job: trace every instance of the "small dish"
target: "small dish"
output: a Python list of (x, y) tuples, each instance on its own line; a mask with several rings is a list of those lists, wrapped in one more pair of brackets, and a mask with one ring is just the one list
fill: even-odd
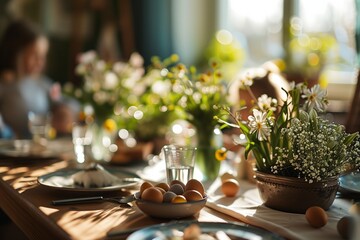
[(46, 142), (46, 145), (39, 144), (27, 139), (19, 139), (15, 140), (0, 140), (0, 155), (14, 159), (46, 159), (57, 158), (65, 152), (69, 152), (73, 150), (72, 144), (68, 144), (67, 142), (60, 140), (50, 140)]
[(174, 236), (174, 231), (182, 231), (186, 228), (193, 224), (197, 224), (200, 228), (202, 233), (213, 234), (219, 231), (221, 231), (231, 236), (231, 239), (258, 240), (282, 240), (283, 238), (275, 234), (259, 228), (247, 226), (242, 225), (238, 223), (208, 222), (186, 221), (178, 221), (180, 222), (169, 223), (165, 223), (143, 228), (131, 234), (127, 239), (130, 240), (136, 240), (159, 239), (172, 239)]
[(119, 190), (124, 188), (128, 188), (133, 187), (139, 184), (141, 180), (139, 176), (131, 172), (126, 171), (118, 168), (108, 167), (104, 168), (119, 179), (113, 185), (105, 187), (90, 187), (88, 188), (76, 185), (72, 179), (72, 175), (76, 173), (82, 169), (62, 169), (39, 177), (38, 182), (41, 186), (49, 188), (63, 191), (84, 192), (101, 192)]
[(159, 218), (174, 219), (178, 219), (192, 216), (199, 212), (205, 205), (207, 201), (207, 195), (202, 200), (183, 203), (156, 203), (143, 200), (139, 198), (137, 193), (135, 196), (136, 198), (135, 203), (142, 212), (147, 215), (153, 217)]
[(344, 190), (349, 192), (360, 193), (360, 173), (358, 172), (354, 172), (347, 174), (340, 177), (339, 180), (340, 190)]

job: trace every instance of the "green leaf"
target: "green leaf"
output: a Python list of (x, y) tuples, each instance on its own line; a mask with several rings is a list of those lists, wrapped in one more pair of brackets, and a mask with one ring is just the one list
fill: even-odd
[(308, 113), (302, 110), (300, 110), (299, 113), (299, 119), (303, 122), (308, 122), (310, 121), (310, 117)]
[(347, 147), (348, 146), (353, 142), (355, 138), (359, 137), (359, 133), (357, 132), (350, 134), (345, 137), (344, 143)]
[(311, 128), (313, 131), (317, 131), (319, 128), (319, 124), (317, 112), (313, 109), (311, 109), (309, 114), (310, 120)]

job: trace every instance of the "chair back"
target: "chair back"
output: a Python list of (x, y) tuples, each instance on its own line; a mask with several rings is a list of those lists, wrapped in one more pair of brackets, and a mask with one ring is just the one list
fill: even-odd
[(358, 72), (356, 89), (355, 90), (351, 106), (348, 113), (346, 124), (346, 130), (351, 133), (353, 132), (360, 131), (360, 70), (359, 68)]

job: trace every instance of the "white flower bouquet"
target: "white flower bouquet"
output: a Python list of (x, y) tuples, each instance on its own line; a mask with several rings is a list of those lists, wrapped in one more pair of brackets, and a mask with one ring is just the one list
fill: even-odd
[[(93, 51), (89, 51), (80, 55), (79, 59), (79, 63), (76, 68), (76, 72), (83, 80), (79, 85), (67, 84), (64, 88), (65, 93), (73, 96), (79, 100), (82, 104), (89, 106), (97, 122), (101, 123), (110, 118), (114, 121), (119, 129), (124, 129), (124, 138), (131, 139), (128, 145), (134, 145), (138, 141), (149, 141), (155, 138), (164, 136), (168, 129), (169, 123), (174, 120), (174, 113), (172, 88), (177, 88), (173, 82), (172, 73), (167, 69), (178, 62), (179, 57), (174, 54), (163, 60), (157, 57), (151, 59), (151, 64), (145, 71), (143, 58), (137, 53), (133, 53), (127, 62), (118, 61), (114, 62), (106, 61), (102, 59)], [(123, 138), (123, 134), (119, 137)]]
[(227, 115), (231, 116), (235, 123), (231, 123), (220, 118), (218, 120), (226, 126), (240, 127), (241, 135), (234, 140), (239, 144), (246, 146), (245, 154), (247, 158), (250, 151), (256, 160), (256, 167), (258, 171), (284, 176), (302, 178), (310, 183), (321, 181), (330, 177), (336, 176), (349, 169), (360, 169), (360, 149), (359, 136), (358, 132), (350, 134), (346, 133), (344, 126), (323, 119), (320, 114), (324, 113), (327, 104), (326, 93), (318, 84), (310, 88), (304, 83), (296, 85), (292, 83), (289, 91), (283, 89), (287, 98), (280, 103), (276, 100), (263, 95), (257, 100), (251, 92), (252, 78), (240, 79), (243, 88), (248, 90), (254, 104), (251, 115), (246, 119), (242, 119), (240, 111), (233, 113), (229, 107), (221, 107)]
[(83, 81), (76, 85), (69, 83), (64, 88), (65, 93), (73, 96), (81, 102), (82, 104), (91, 106), (95, 118), (99, 121), (103, 121), (120, 111), (121, 107), (125, 105), (129, 100), (133, 99), (132, 95), (140, 96), (144, 93), (146, 86), (141, 81), (145, 71), (143, 65), (143, 58), (137, 53), (132, 54), (128, 62), (113, 62), (106, 61), (100, 58), (95, 51), (89, 51), (79, 55), (79, 63), (76, 68), (77, 75), (81, 76)]

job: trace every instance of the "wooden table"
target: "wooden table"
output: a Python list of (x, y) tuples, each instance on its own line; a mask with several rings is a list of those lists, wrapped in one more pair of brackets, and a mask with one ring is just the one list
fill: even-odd
[[(49, 189), (38, 184), (37, 177), (64, 168), (71, 168), (75, 166), (72, 160), (40, 160), (28, 161), (8, 158), (10, 159), (0, 159), (0, 207), (25, 234), (25, 235), (31, 239), (108, 239), (107, 234), (112, 231), (131, 229), (166, 222), (166, 220), (154, 219), (146, 216), (139, 211), (135, 206), (131, 208), (122, 208), (117, 204), (109, 202), (60, 206), (52, 206), (51, 200), (86, 196), (90, 193), (67, 192)], [(199, 214), (189, 219), (196, 219), (200, 221), (238, 221), (238, 220), (217, 212), (206, 207), (201, 210)], [(106, 194), (110, 196), (115, 196), (128, 195), (130, 191), (119, 191)], [(116, 237), (119, 239), (125, 239), (126, 235)]]
[[(112, 192), (102, 192), (98, 193), (61, 191), (40, 185), (37, 181), (38, 177), (61, 169), (77, 167), (71, 157), (65, 155), (62, 159), (36, 159), (31, 161), (23, 159), (0, 158), (0, 207), (24, 233), (29, 239), (127, 239), (127, 234), (108, 237), (111, 233), (136, 229), (169, 221), (145, 216), (135, 205), (131, 208), (123, 208), (118, 204), (110, 202), (57, 206), (52, 205), (52, 200), (91, 196), (97, 196), (102, 195), (106, 197), (117, 196), (125, 196), (137, 191), (139, 187), (132, 189), (125, 189)], [(231, 214), (223, 214), (206, 206), (197, 215), (183, 220), (193, 220), (213, 222), (226, 222), (231, 221), (241, 223), (239, 219), (244, 219)], [(147, 165), (143, 163), (139, 166), (135, 165), (128, 167), (112, 166), (131, 171), (142, 168)], [(344, 212), (350, 204), (350, 200), (344, 200), (346, 207), (334, 207), (334, 210)], [(340, 238), (336, 232), (335, 220), (331, 219), (333, 225), (328, 224), (335, 236)], [(294, 220), (296, 216), (288, 215), (274, 211), (276, 215), (282, 216)], [(307, 236), (314, 236), (311, 234), (323, 234), (322, 230), (312, 232), (310, 228)], [(300, 220), (302, 227), (309, 230), (305, 220)], [(240, 220), (250, 224), (257, 225), (250, 221)], [(266, 216), (261, 216), (262, 221)], [(271, 222), (276, 220), (270, 218)]]

